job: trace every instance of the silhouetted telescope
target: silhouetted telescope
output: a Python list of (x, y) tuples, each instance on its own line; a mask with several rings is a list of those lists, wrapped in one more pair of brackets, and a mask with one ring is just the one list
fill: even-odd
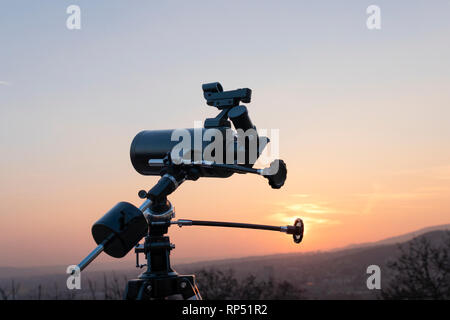
[[(145, 200), (139, 208), (127, 202), (120, 202), (95, 223), (92, 228), (92, 235), (98, 246), (78, 265), (81, 271), (104, 250), (108, 255), (118, 258), (123, 257), (134, 248), (137, 258), (136, 266), (143, 267), (139, 262), (139, 254), (143, 252), (147, 259), (147, 271), (128, 283), (125, 298), (130, 299), (145, 299), (162, 298), (175, 294), (181, 294), (183, 298), (200, 297), (193, 275), (180, 276), (170, 266), (169, 253), (174, 247), (165, 235), (171, 225), (226, 227), (277, 231), (291, 234), (295, 243), (300, 243), (303, 237), (304, 227), (302, 220), (297, 218), (291, 226), (275, 226), (230, 222), (206, 221), (181, 219), (172, 221), (175, 215), (173, 206), (167, 198), (174, 191), (186, 180), (194, 181), (202, 177), (227, 178), (235, 173), (244, 174), (248, 173), (260, 175), (267, 179), (272, 188), (279, 189), (284, 185), (287, 175), (286, 163), (279, 159), (273, 161), (268, 168), (258, 169), (253, 167), (269, 141), (268, 137), (260, 137), (248, 114), (247, 108), (241, 102), (247, 103), (251, 102), (251, 90), (247, 88), (228, 91), (224, 91), (219, 82), (204, 84), (202, 87), (204, 96), (208, 105), (218, 108), (221, 112), (214, 118), (206, 119), (202, 128), (163, 130), (148, 130), (138, 133), (131, 143), (130, 156), (133, 167), (142, 175), (160, 176), (159, 181), (148, 191), (142, 190), (138, 192), (139, 197)], [(146, 238), (144, 244), (138, 244), (142, 238)]]

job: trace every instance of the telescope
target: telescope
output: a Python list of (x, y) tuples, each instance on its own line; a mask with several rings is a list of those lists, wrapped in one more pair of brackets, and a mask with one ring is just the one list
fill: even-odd
[[(282, 159), (275, 159), (269, 167), (261, 169), (254, 168), (254, 164), (270, 141), (267, 137), (260, 136), (250, 118), (246, 107), (240, 103), (250, 103), (252, 91), (248, 88), (225, 91), (219, 82), (202, 84), (203, 94), (207, 104), (220, 110), (217, 117), (205, 119), (203, 127), (199, 128), (142, 131), (135, 136), (130, 146), (130, 160), (136, 171), (142, 175), (159, 176), (158, 182), (150, 190), (140, 190), (137, 195), (145, 201), (138, 207), (126, 202), (120, 202), (110, 210), (92, 226), (92, 235), (98, 246), (85, 258), (78, 265), (80, 271), (85, 268), (102, 252), (116, 258), (124, 257), (134, 248), (136, 255), (136, 268), (147, 268), (139, 277), (128, 282), (124, 298), (134, 300), (164, 299), (179, 296), (185, 299), (202, 299), (193, 275), (180, 275), (170, 266), (170, 253), (175, 247), (166, 235), (170, 226), (199, 226), (239, 228), (278, 231), (292, 235), (295, 243), (299, 244), (303, 240), (304, 226), (302, 219), (297, 218), (291, 226), (275, 226), (256, 224), (182, 219), (174, 220), (175, 214), (174, 208), (167, 197), (176, 190), (186, 181), (195, 181), (201, 178), (228, 178), (235, 174), (256, 174), (266, 178), (273, 189), (279, 189), (284, 185), (287, 175), (286, 165)], [(147, 264), (139, 264), (139, 254), (144, 254)], [(145, 243), (138, 244), (143, 238)]]

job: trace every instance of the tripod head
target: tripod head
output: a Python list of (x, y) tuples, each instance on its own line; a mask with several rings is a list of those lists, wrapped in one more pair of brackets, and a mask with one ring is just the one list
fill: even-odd
[[(149, 191), (141, 190), (138, 194), (140, 198), (145, 200), (139, 208), (129, 203), (120, 202), (95, 223), (92, 228), (92, 235), (98, 246), (78, 265), (81, 271), (88, 265), (103, 251), (113, 257), (119, 258), (125, 256), (134, 246), (137, 257), (137, 266), (142, 267), (139, 263), (139, 253), (144, 253), (147, 258), (147, 271), (137, 280), (131, 284), (132, 297), (138, 295), (142, 298), (141, 286), (160, 278), (189, 282), (193, 286), (193, 276), (186, 276), (183, 281), (170, 267), (169, 253), (174, 247), (165, 235), (171, 225), (186, 226), (206, 226), (257, 229), (283, 232), (292, 235), (295, 243), (299, 244), (303, 240), (304, 224), (298, 217), (291, 226), (273, 226), (243, 223), (193, 220), (182, 219), (172, 220), (175, 216), (174, 208), (167, 197), (188, 179), (194, 181), (202, 177), (226, 178), (235, 173), (244, 174), (250, 173), (260, 175), (267, 179), (272, 188), (279, 189), (284, 185), (287, 175), (286, 163), (279, 159), (273, 161), (268, 168), (260, 169), (253, 168), (254, 160), (248, 154), (251, 149), (250, 142), (257, 142), (256, 160), (269, 140), (265, 137), (259, 137), (254, 126), (249, 117), (246, 107), (238, 104), (242, 102), (249, 103), (251, 100), (251, 90), (247, 88), (228, 91), (224, 91), (219, 82), (202, 85), (204, 95), (208, 105), (216, 107), (221, 111), (217, 117), (208, 119), (200, 130), (202, 134), (207, 134), (208, 130), (216, 130), (215, 142), (222, 142), (227, 153), (232, 145), (231, 157), (220, 155), (221, 147), (216, 148), (213, 158), (194, 157), (199, 152), (203, 153), (209, 147), (204, 144), (195, 144), (191, 136), (187, 137), (188, 146), (179, 150), (177, 142), (173, 140), (174, 130), (141, 131), (133, 140), (130, 150), (131, 161), (135, 169), (143, 175), (157, 175), (161, 178)], [(221, 133), (231, 129), (229, 118), (238, 132), (224, 137)], [(188, 129), (184, 131), (189, 135), (195, 133), (197, 129)], [(247, 154), (242, 159), (237, 150), (243, 150)], [(145, 237), (144, 245), (137, 244)], [(172, 288), (175, 283), (170, 283), (167, 288)], [(162, 297), (160, 293), (151, 297)], [(244, 132), (251, 130), (251, 135)]]

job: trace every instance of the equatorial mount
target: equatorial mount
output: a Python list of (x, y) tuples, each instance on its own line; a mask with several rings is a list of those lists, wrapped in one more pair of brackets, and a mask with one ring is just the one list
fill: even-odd
[[(166, 235), (171, 225), (185, 226), (200, 226), (241, 228), (276, 231), (292, 234), (295, 243), (300, 243), (303, 237), (304, 227), (302, 220), (298, 218), (293, 225), (283, 226), (276, 226), (229, 222), (190, 220), (184, 219), (172, 220), (175, 216), (175, 211), (167, 196), (174, 192), (186, 179), (196, 167), (217, 167), (239, 173), (252, 173), (261, 175), (268, 179), (270, 185), (274, 188), (279, 188), (283, 185), (286, 178), (286, 167), (283, 161), (279, 160), (277, 173), (273, 173), (275, 163), (265, 169), (256, 169), (238, 165), (216, 164), (203, 161), (199, 162), (183, 162), (179, 164), (173, 164), (169, 154), (163, 159), (150, 159), (149, 164), (163, 162), (167, 169), (155, 186), (148, 191), (140, 190), (137, 195), (145, 200), (139, 208), (125, 202), (119, 203), (93, 225), (92, 230), (93, 236), (98, 245), (78, 266), (82, 271), (103, 251), (114, 257), (124, 257), (134, 246), (136, 257), (136, 266), (140, 268), (147, 267), (147, 270), (137, 278), (128, 282), (125, 299), (157, 299), (180, 295), (185, 299), (202, 299), (195, 283), (195, 275), (178, 275), (172, 268), (170, 264), (170, 251), (175, 248)], [(144, 254), (148, 263), (141, 265), (139, 261), (139, 254)], [(137, 243), (145, 236), (144, 244)]]
[[(254, 126), (249, 117), (247, 108), (239, 103), (250, 103), (252, 91), (247, 88), (228, 91), (224, 91), (219, 82), (202, 85), (204, 96), (208, 105), (218, 108), (221, 112), (214, 118), (206, 119), (202, 132), (213, 129), (223, 133), (230, 128), (232, 122), (236, 130), (236, 135), (232, 135), (231, 140), (219, 138), (218, 142), (228, 142), (221, 146), (227, 151), (226, 145), (231, 145), (233, 162), (225, 163), (219, 158), (215, 161), (185, 159), (184, 155), (173, 161), (170, 155), (176, 143), (172, 138), (174, 130), (151, 130), (143, 131), (136, 135), (130, 147), (130, 156), (133, 166), (140, 174), (161, 176), (158, 181), (149, 191), (141, 190), (138, 194), (141, 199), (145, 199), (139, 208), (127, 202), (120, 202), (95, 223), (92, 228), (92, 235), (98, 246), (84, 259), (78, 265), (80, 271), (84, 269), (103, 251), (115, 258), (123, 257), (135, 247), (137, 268), (147, 268), (138, 278), (128, 282), (125, 298), (142, 300), (153, 299), (163, 299), (178, 295), (185, 299), (202, 299), (197, 288), (194, 275), (180, 275), (173, 270), (170, 263), (170, 252), (175, 246), (166, 235), (171, 225), (241, 228), (283, 232), (292, 235), (295, 243), (299, 244), (303, 240), (304, 226), (302, 220), (297, 218), (292, 226), (276, 226), (244, 223), (180, 219), (176, 220), (174, 208), (167, 197), (188, 179), (194, 181), (202, 177), (226, 178), (235, 173), (243, 174), (248, 173), (260, 175), (267, 179), (271, 188), (278, 189), (284, 185), (287, 174), (287, 168), (283, 160), (275, 159), (268, 168), (260, 169), (254, 168), (250, 155), (246, 154), (243, 161), (239, 160), (239, 155), (236, 150), (250, 151), (251, 143), (256, 141), (256, 159), (260, 155), (269, 140), (265, 137), (259, 137)], [(140, 265), (139, 254), (144, 254), (147, 263)], [(202, 145), (199, 149), (190, 149), (188, 154), (194, 151), (202, 151), (209, 146)], [(186, 129), (187, 133), (195, 135), (194, 129)], [(138, 243), (144, 238), (144, 244)]]
[[(136, 257), (136, 266), (140, 268), (147, 267), (146, 271), (141, 274), (138, 279), (130, 280), (127, 286), (125, 299), (159, 299), (179, 295), (184, 299), (202, 299), (195, 283), (195, 275), (178, 275), (172, 268), (170, 264), (170, 253), (175, 247), (166, 235), (170, 226), (175, 225), (180, 227), (188, 226), (228, 227), (276, 231), (291, 234), (295, 243), (300, 243), (303, 237), (304, 227), (302, 220), (297, 218), (293, 225), (283, 226), (277, 226), (230, 222), (208, 221), (181, 219), (172, 220), (175, 216), (175, 211), (167, 196), (173, 192), (186, 180), (187, 168), (198, 165), (207, 166), (211, 165), (206, 163), (175, 165), (171, 162), (167, 171), (159, 180), (156, 185), (147, 192), (143, 190), (138, 192), (139, 197), (145, 200), (139, 208), (125, 202), (120, 202), (92, 226), (92, 234), (98, 245), (78, 266), (80, 271), (84, 269), (103, 251), (114, 257), (124, 257), (134, 246)], [(220, 165), (236, 172), (240, 171), (260, 174), (264, 176), (265, 169), (255, 169), (233, 165)], [(272, 180), (266, 176), (273, 185), (285, 183), (282, 174), (276, 179)], [(139, 264), (139, 254), (144, 254), (147, 264)], [(144, 244), (137, 243), (145, 236)]]

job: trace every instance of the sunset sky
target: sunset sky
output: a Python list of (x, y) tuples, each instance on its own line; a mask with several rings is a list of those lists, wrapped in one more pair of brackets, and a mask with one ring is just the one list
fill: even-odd
[[(306, 231), (303, 243), (295, 246), (291, 237), (275, 232), (203, 228), (199, 227), (171, 228), (170, 237), (176, 245), (173, 262), (329, 249), (356, 243), (374, 241), (431, 226), (450, 222), (450, 1), (191, 1), (8, 1), (0, 2), (0, 266), (68, 265), (78, 263), (95, 245), (90, 232), (92, 224), (120, 200), (139, 205), (138, 190), (151, 188), (158, 178), (141, 176), (133, 169), (129, 157), (129, 145), (140, 130), (194, 127), (194, 122), (216, 115), (217, 110), (206, 105), (201, 90), (201, 83), (220, 81), (226, 90), (248, 87), (253, 90), (252, 102), (247, 105), (253, 123), (260, 129), (280, 129), (280, 156), (288, 165), (288, 178), (283, 189), (273, 191), (262, 177), (237, 174), (227, 179), (203, 179), (186, 182), (169, 198), (176, 208), (177, 218), (231, 221), (282, 225), (291, 224), (297, 216), (305, 221)], [(66, 9), (72, 3), (81, 7), (81, 30), (68, 30)], [(381, 30), (368, 30), (366, 7), (376, 3), (381, 9)], [(99, 263), (112, 263), (116, 259), (103, 255)], [(132, 268), (134, 256), (131, 252), (127, 257)]]

